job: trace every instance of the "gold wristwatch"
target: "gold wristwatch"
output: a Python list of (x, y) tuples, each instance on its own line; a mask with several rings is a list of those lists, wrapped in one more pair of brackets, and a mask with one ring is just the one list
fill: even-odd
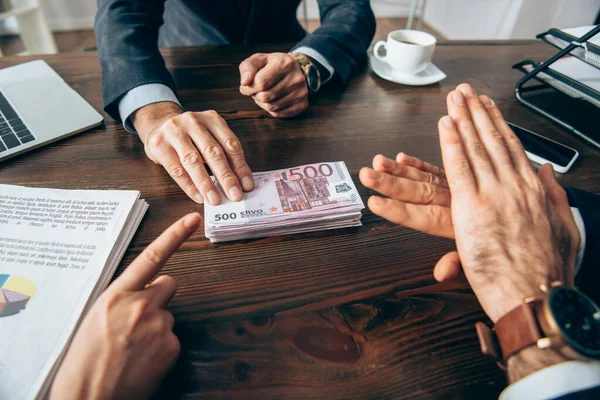
[(309, 57), (304, 54), (300, 53), (289, 53), (291, 57), (295, 59), (298, 63), (306, 80), (307, 86), (309, 90), (310, 94), (314, 94), (320, 89), (321, 83), (320, 73), (317, 67), (313, 63)]

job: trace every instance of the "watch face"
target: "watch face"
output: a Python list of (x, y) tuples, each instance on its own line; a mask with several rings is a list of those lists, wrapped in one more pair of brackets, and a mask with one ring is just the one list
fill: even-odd
[(566, 287), (557, 287), (550, 293), (549, 303), (551, 311), (558, 326), (568, 343), (581, 353), (590, 356), (600, 356), (600, 308), (590, 299), (580, 292), (574, 289)]
[(308, 68), (307, 75), (307, 80), (309, 88), (312, 91), (317, 91), (319, 88), (320, 84), (320, 80), (317, 68), (313, 66), (312, 66)]

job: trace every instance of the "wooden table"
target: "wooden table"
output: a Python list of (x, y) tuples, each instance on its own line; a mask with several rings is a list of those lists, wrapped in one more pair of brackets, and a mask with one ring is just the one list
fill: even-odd
[[(176, 278), (180, 288), (170, 307), (176, 318), (175, 330), (183, 345), (180, 361), (161, 389), (161, 398), (239, 398), (406, 399), (495, 398), (506, 383), (502, 372), (479, 352), (473, 324), (485, 317), (469, 287), (435, 283), (431, 270), (440, 256), (454, 247), (452, 242), (393, 225), (364, 210), (364, 227), (215, 245), (204, 238), (202, 227), (169, 261), (163, 272)], [(600, 153), (539, 116), (519, 105), (513, 97), (513, 87), (520, 74), (509, 68), (523, 58), (542, 59), (552, 54), (549, 46), (533, 42), (468, 43), (440, 43), (433, 60), (448, 76), (442, 83), (425, 87), (400, 86), (381, 80), (364, 68), (350, 83), (345, 91), (326, 89), (312, 100), (310, 109), (296, 120), (274, 120), (258, 109), (251, 100), (240, 95), (238, 63), (253, 52), (285, 51), (287, 46), (196, 48), (167, 50), (164, 54), (178, 84), (180, 98), (189, 110), (217, 109), (242, 140), (249, 164), (256, 172), (314, 162), (344, 160), (356, 181), (359, 168), (369, 165), (373, 156), (379, 152), (391, 157), (401, 151), (441, 165), (436, 123), (445, 112), (445, 95), (464, 80), (495, 99), (509, 120), (579, 149), (582, 158), (572, 172), (560, 177), (560, 182), (600, 194)], [(140, 140), (107, 117), (105, 126), (21, 156), (0, 165), (0, 183), (75, 189), (138, 189), (151, 206), (120, 267), (119, 272), (170, 223), (183, 214), (203, 209), (189, 200), (162, 168), (147, 160)], [(96, 53), (78, 53), (43, 57), (97, 109), (101, 109), (101, 73)], [(23, 61), (28, 58), (1, 58), (0, 68)], [(365, 204), (370, 191), (360, 188)]]

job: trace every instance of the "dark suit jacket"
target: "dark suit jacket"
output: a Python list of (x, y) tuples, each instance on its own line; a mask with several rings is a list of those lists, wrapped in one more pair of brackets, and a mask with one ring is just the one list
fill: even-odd
[(165, 84), (175, 91), (174, 83), (158, 50), (158, 44), (169, 46), (219, 44), (235, 44), (299, 42), (295, 47), (308, 46), (319, 52), (335, 70), (335, 78), (344, 84), (356, 69), (361, 57), (363, 57), (373, 37), (375, 29), (375, 19), (368, 0), (318, 0), (322, 26), (312, 34), (308, 36), (297, 20), (295, 12), (301, 0), (170, 0), (165, 4), (165, 0), (98, 0), (98, 11), (95, 22), (96, 39), (103, 73), (103, 98), (105, 109), (113, 118), (118, 119), (118, 103), (122, 96), (135, 87), (143, 84), (154, 83)]
[(586, 244), (585, 251), (581, 266), (575, 282), (577, 287), (583, 292), (589, 296), (598, 304), (600, 304), (600, 202), (600, 196), (572, 188), (566, 189), (570, 205), (579, 209), (585, 226)]
[(584, 390), (567, 394), (563, 396), (557, 398), (554, 400), (596, 400), (600, 399), (600, 386), (594, 387)]
[[(566, 189), (570, 205), (579, 209), (584, 222), (586, 238), (586, 245), (583, 260), (578, 274), (576, 277), (576, 284), (579, 289), (590, 297), (598, 304), (600, 304), (600, 290), (598, 289), (600, 281), (600, 237), (600, 196), (572, 188)], [(583, 400), (600, 399), (600, 386), (584, 390), (567, 394), (556, 398), (556, 400)]]

